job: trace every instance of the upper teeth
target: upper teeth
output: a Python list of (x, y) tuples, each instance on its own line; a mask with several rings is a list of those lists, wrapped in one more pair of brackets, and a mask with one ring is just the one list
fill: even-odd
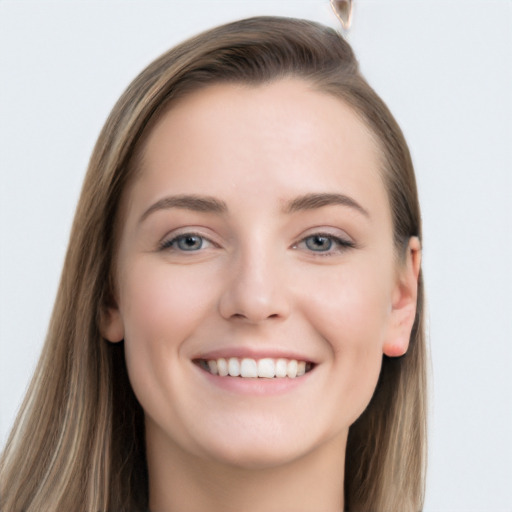
[(276, 359), (270, 358), (265, 358), (257, 360), (249, 358), (241, 358), (231, 357), (230, 359), (222, 358), (207, 360), (200, 360), (200, 365), (214, 375), (251, 378), (272, 378), (276, 377), (280, 378), (285, 377), (294, 378), (305, 374), (310, 365), (303, 361), (298, 361), (294, 359), (290, 359), (280, 358)]

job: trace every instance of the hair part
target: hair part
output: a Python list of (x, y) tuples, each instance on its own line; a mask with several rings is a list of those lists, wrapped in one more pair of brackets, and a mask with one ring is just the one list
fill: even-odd
[[(292, 76), (311, 82), (317, 90), (332, 94), (346, 102), (364, 122), (381, 148), (381, 169), (390, 202), (397, 254), (404, 254), (408, 239), (413, 236), (421, 237), (421, 220), (413, 167), (403, 134), (387, 107), (362, 77), (350, 45), (335, 31), (310, 21), (269, 17), (259, 17), (226, 24), (198, 35), (173, 48), (150, 64), (132, 83), (118, 101), (103, 128), (93, 152), (80, 197), (54, 309), (42, 355), (0, 461), (0, 510), (35, 512), (64, 510), (105, 511), (134, 511), (148, 508), (148, 482), (145, 455), (143, 411), (131, 390), (125, 365), (123, 343), (111, 344), (101, 337), (99, 326), (103, 309), (115, 300), (115, 274), (116, 228), (120, 216), (122, 196), (138, 171), (145, 137), (161, 114), (183, 96), (206, 86), (226, 82), (257, 85)], [(423, 505), (426, 450), (426, 357), (422, 278), (420, 273), (416, 317), (407, 354), (397, 359), (384, 356), (379, 382), (369, 406), (349, 430), (345, 464), (345, 508), (351, 511), (419, 511)]]

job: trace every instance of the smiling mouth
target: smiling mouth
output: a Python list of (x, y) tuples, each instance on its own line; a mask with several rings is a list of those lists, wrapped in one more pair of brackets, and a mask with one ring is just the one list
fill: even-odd
[(267, 358), (257, 359), (230, 357), (232, 358), (204, 359), (197, 359), (193, 362), (212, 375), (223, 377), (260, 378), (272, 379), (275, 378), (294, 378), (302, 376), (312, 370), (313, 363), (301, 360), (281, 358)]

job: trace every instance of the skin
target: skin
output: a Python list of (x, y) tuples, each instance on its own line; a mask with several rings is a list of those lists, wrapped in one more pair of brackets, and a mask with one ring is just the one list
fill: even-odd
[[(179, 100), (156, 124), (145, 143), (140, 174), (125, 195), (117, 263), (117, 305), (104, 313), (103, 334), (110, 342), (125, 340), (126, 361), (133, 390), (145, 411), (151, 511), (209, 510), (236, 511), (343, 510), (343, 465), (348, 429), (368, 405), (378, 379), (383, 354), (398, 357), (406, 352), (415, 312), (420, 255), (418, 239), (411, 239), (404, 261), (398, 263), (394, 252), (390, 207), (378, 166), (379, 149), (366, 127), (346, 104), (298, 79), (285, 79), (258, 87), (229, 84), (214, 85)], [(217, 353), (273, 355), (276, 350), (314, 362), (314, 369), (283, 391), (275, 387), (275, 379), (260, 387), (256, 378), (244, 389), (222, 387), (192, 361), (201, 355)], [(190, 195), (212, 198), (220, 211), (196, 211), (199, 203), (182, 200)], [(192, 232), (201, 249), (184, 251), (177, 236)], [(361, 207), (333, 201), (332, 194), (341, 194)], [(303, 201), (306, 194), (324, 194), (316, 201)], [(314, 234), (323, 235), (319, 249)]]

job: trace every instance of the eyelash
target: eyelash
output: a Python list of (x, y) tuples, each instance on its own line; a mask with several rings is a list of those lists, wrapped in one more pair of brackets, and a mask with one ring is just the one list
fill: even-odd
[[(172, 249), (181, 252), (199, 252), (203, 247), (205, 241), (209, 244), (216, 246), (214, 242), (199, 233), (193, 232), (186, 232), (164, 241), (160, 245), (160, 250), (167, 250)], [(325, 233), (319, 232), (308, 235), (292, 246), (293, 249), (299, 249), (301, 244), (307, 245), (307, 241), (314, 238), (328, 240), (330, 243), (329, 247), (325, 250), (319, 250), (317, 251), (308, 247), (305, 249), (318, 256), (331, 256), (356, 247), (353, 242), (343, 238), (338, 237), (329, 233)], [(181, 240), (196, 237), (201, 240), (201, 245), (196, 249), (185, 249), (177, 248), (176, 246)]]

